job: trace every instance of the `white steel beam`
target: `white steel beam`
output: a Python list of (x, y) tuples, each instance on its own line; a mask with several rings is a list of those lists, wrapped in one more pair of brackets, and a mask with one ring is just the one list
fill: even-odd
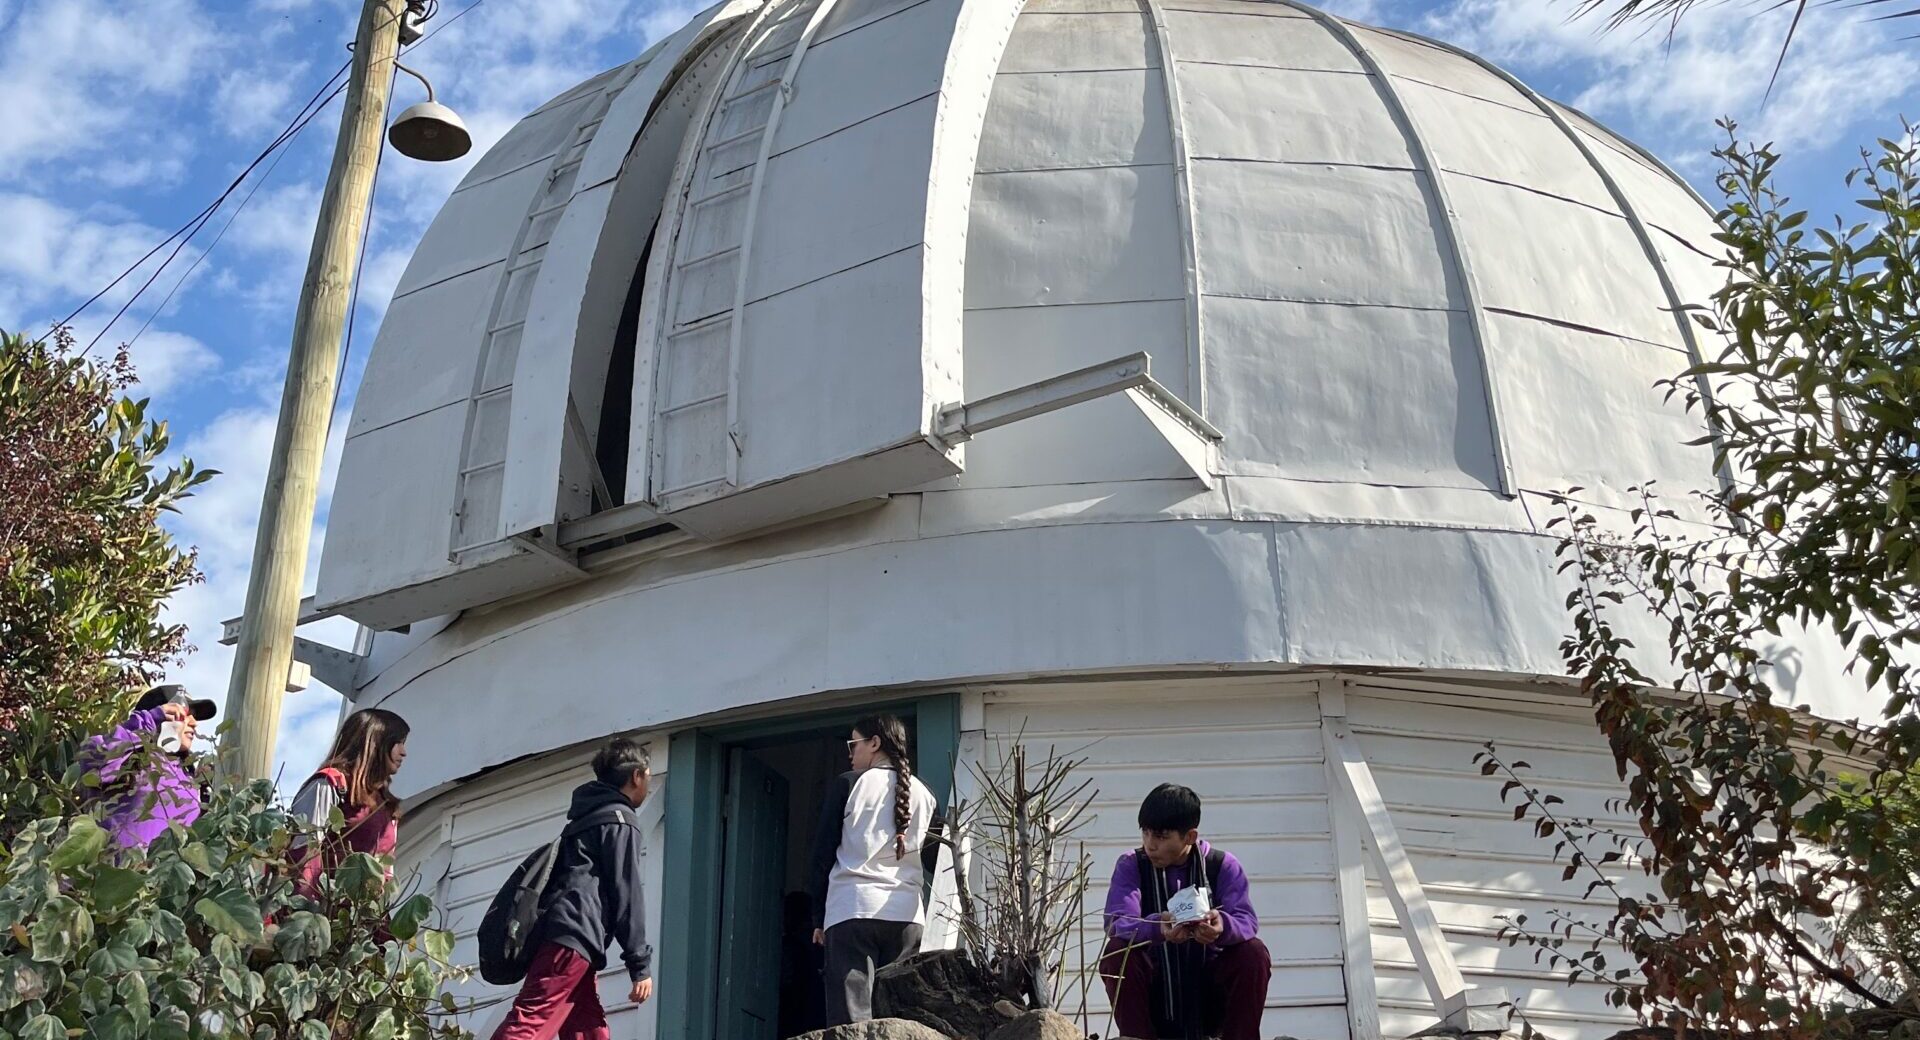
[(1211, 487), (1213, 448), (1222, 438), (1222, 432), (1151, 376), (1149, 354), (1137, 352), (969, 402), (943, 407), (936, 417), (934, 435), (949, 446), (961, 444), (987, 431), (1113, 394), (1124, 393), (1198, 477)]

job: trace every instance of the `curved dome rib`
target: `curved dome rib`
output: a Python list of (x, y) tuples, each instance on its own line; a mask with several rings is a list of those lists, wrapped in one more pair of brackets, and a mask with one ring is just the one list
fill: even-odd
[(1158, 51), (1169, 120), (1181, 249), (1187, 297), (1187, 316), (1188, 404), (1202, 416), (1206, 415), (1203, 318), (1198, 272), (1199, 266), (1188, 148), (1174, 51), (1161, 0), (1141, 0), (1146, 10), (1151, 36)]
[[(1704, 361), (1694, 329), (1671, 273), (1661, 255), (1646, 222), (1617, 180), (1583, 138), (1554, 105), (1529, 86), (1500, 66), (1477, 55), (1446, 43), (1410, 33), (1403, 33), (1408, 36), (1472, 61), (1501, 79), (1527, 99), (1574, 145), (1596, 174), (1631, 227), (1655, 273), (1678, 327), (1691, 365), (1698, 366)], [(1716, 474), (1723, 490), (1732, 487), (1732, 476), (1722, 452), (1723, 443), (1720, 429), (1709, 414), (1706, 420), (1716, 459)], [(1705, 208), (1706, 203), (1690, 185), (1662, 163), (1659, 168)], [(1710, 382), (1704, 374), (1697, 374), (1694, 379), (1697, 390), (1706, 402), (1714, 399)]]
[[(746, 199), (739, 248), (740, 276), (736, 282), (728, 333), (727, 429), (731, 445), (729, 478), (738, 484), (740, 407), (739, 379), (744, 325), (755, 238), (766, 173), (774, 152), (777, 133), (801, 65), (819, 28), (839, 0), (811, 0), (811, 10), (807, 10), (807, 0), (802, 0), (800, 8), (786, 17), (796, 20), (804, 15), (806, 19), (784, 63), (765, 122), (760, 129), (760, 139)], [(743, 47), (739, 53), (746, 55), (753, 47)]]
[(1500, 494), (1512, 499), (1518, 492), (1501, 420), (1503, 412), (1497, 378), (1492, 374), (1488, 335), (1475, 272), (1456, 226), (1457, 215), (1438, 161), (1394, 87), (1391, 75), (1344, 21), (1311, 6), (1290, 0), (1280, 2), (1309, 16), (1339, 40), (1366, 69), (1413, 154), (1421, 164), (1440, 215), (1439, 225), (1459, 274), (1464, 306), (1477, 350)]

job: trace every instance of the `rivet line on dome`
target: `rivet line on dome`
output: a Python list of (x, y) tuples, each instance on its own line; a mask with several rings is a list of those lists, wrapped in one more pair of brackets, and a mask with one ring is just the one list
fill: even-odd
[[(1646, 223), (1617, 180), (1601, 161), (1591, 146), (1555, 106), (1518, 78), (1482, 57), (1437, 41), (1426, 41), (1467, 58), (1497, 77), (1524, 96), (1561, 131), (1582, 155), (1604, 186), (1634, 233), (1659, 282), (1680, 333), (1691, 366), (1701, 365), (1703, 358), (1693, 326), (1677, 288)], [(1733, 476), (1724, 456), (1722, 432), (1709, 413), (1707, 423), (1716, 462), (1716, 475), (1723, 491), (1733, 489)], [(1712, 384), (1703, 373), (1694, 377), (1696, 391), (1706, 403), (1713, 400)], [(1691, 193), (1691, 187), (1681, 183)]]
[(1203, 323), (1190, 159), (1187, 145), (1175, 57), (1165, 15), (1159, 0), (1141, 0), (1153, 34), (1165, 93), (1175, 178), (1176, 204), (1179, 220), (1181, 258), (1185, 286), (1188, 384), (1187, 396), (1194, 410), (1204, 416), (1206, 408)]
[(1310, 6), (1290, 0), (1278, 1), (1311, 17), (1344, 45), (1366, 70), (1426, 176), (1431, 198), (1442, 217), (1437, 230), (1445, 236), (1444, 248), (1451, 254), (1464, 298), (1464, 310), (1473, 333), (1488, 417), (1491, 445), (1495, 458), (1499, 494), (1512, 499), (1518, 492), (1501, 419), (1503, 412), (1498, 385), (1492, 374), (1489, 337), (1477, 279), (1458, 227), (1458, 216), (1437, 158), (1418, 130), (1417, 124), (1393, 85), (1392, 78), (1373, 53), (1344, 21)]

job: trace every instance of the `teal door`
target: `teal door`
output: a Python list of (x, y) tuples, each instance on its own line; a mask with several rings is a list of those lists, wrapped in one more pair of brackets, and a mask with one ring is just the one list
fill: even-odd
[(724, 822), (718, 987), (716, 1012), (717, 1036), (730, 1040), (777, 1040), (783, 883), (786, 868), (788, 793), (787, 780), (737, 747), (730, 752)]

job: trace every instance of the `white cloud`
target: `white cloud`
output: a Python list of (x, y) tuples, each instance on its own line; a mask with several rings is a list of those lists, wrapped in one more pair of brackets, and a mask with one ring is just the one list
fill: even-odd
[(293, 69), (273, 69), (258, 66), (229, 71), (221, 77), (213, 96), (213, 110), (219, 114), (219, 128), (228, 135), (251, 139), (256, 136), (278, 131), (284, 125), (291, 110), (293, 84), (306, 82), (308, 70), (304, 67)]
[(10, 174), (58, 160), (70, 177), (91, 176), (91, 166), (73, 160), (92, 155), (176, 156), (192, 142), (157, 110), (196, 88), (204, 71), (219, 62), (237, 37), (224, 31), (192, 0), (148, 0), (130, 5), (95, 0), (30, 0), (10, 21), (0, 39), (0, 111), (7, 112), (7, 132), (0, 136), (0, 174)]
[(1816, 148), (1860, 135), (1853, 130), (1864, 120), (1886, 120), (1890, 109), (1920, 88), (1920, 55), (1882, 27), (1836, 12), (1814, 12), (1812, 24), (1803, 23), (1769, 99), (1767, 91), (1792, 10), (1746, 4), (1698, 5), (1666, 35), (1667, 23), (1637, 25), (1606, 33), (1597, 18), (1569, 18), (1570, 6), (1530, 0), (1458, 0), (1427, 17), (1428, 32), (1519, 69), (1551, 70), (1559, 79), (1586, 83), (1570, 101), (1598, 117), (1633, 126), (1645, 143), (1659, 149), (1696, 153), (1720, 140), (1713, 120), (1731, 115), (1743, 125), (1743, 135), (1776, 142), (1782, 148)]
[[(0, 191), (0, 273), (0, 324), (18, 324), (38, 317), (42, 310), (71, 302), (75, 304), (91, 295), (164, 238), (166, 233), (138, 221), (94, 218), (37, 195)], [(115, 305), (126, 298), (151, 269), (151, 260), (136, 277), (122, 283), (104, 302)]]
[(182, 333), (154, 328), (147, 330), (133, 345), (130, 353), (139, 382), (126, 392), (131, 396), (146, 396), (162, 399), (200, 377), (208, 375), (219, 369), (220, 359), (212, 349), (196, 338)]

